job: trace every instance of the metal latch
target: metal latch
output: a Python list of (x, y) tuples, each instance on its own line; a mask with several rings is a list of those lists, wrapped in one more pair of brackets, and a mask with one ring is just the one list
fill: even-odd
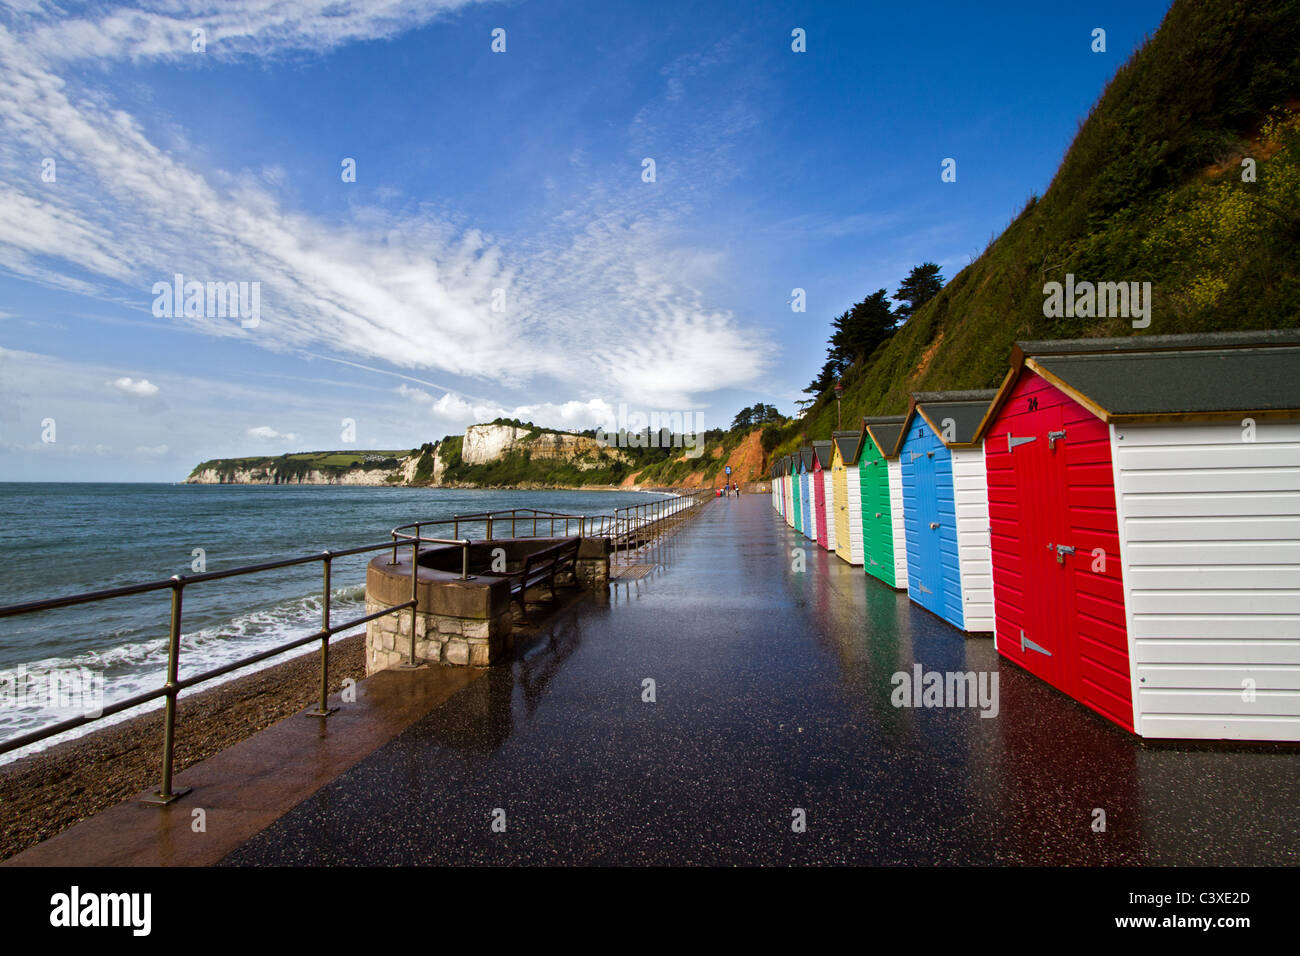
[(1035, 441), (1037, 436), (1024, 437), (1020, 438), (1013, 437), (1011, 433), (1007, 432), (1008, 448), (1008, 453), (1012, 452), (1016, 446), (1029, 443)]
[(926, 454), (927, 457), (933, 458), (935, 452), (931, 451), (927, 451)]
[[(1055, 548), (1057, 564), (1064, 564), (1064, 555), (1068, 554), (1073, 555), (1076, 550), (1074, 546), (1070, 546), (1058, 544)], [(1047, 547), (1051, 548), (1053, 547), (1050, 543)]]
[(881, 517), (882, 516), (880, 512), (875, 513), (875, 515), (877, 519)]
[(931, 522), (930, 524), (930, 528), (932, 529), (936, 529), (940, 526), (939, 522)]
[(1057, 431), (1049, 431), (1047, 436), (1049, 441), (1049, 450), (1054, 450), (1056, 440), (1065, 437), (1066, 433), (1065, 429)]

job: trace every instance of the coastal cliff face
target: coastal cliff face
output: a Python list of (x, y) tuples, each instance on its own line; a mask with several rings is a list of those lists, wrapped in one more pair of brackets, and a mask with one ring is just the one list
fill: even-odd
[(567, 463), (584, 472), (607, 466), (612, 461), (627, 461), (624, 451), (603, 447), (594, 439), (574, 434), (545, 432), (509, 425), (470, 425), (463, 437), (442, 442), (426, 444), (408, 454), (384, 458), (379, 454), (353, 453), (357, 463), (350, 466), (336, 464), (342, 454), (322, 452), (294, 458), (314, 457), (330, 459), (323, 468), (284, 456), (277, 459), (227, 459), (201, 463), (184, 481), (188, 484), (284, 484), (441, 486), (449, 464), (489, 465), (515, 453), (526, 453), (530, 461), (555, 461)]
[(490, 424), (468, 426), (464, 438), (460, 457), (465, 464), (476, 465), (492, 463), (513, 452), (527, 452), (531, 458), (572, 462), (580, 468), (601, 458), (627, 460), (619, 450), (601, 446), (594, 438), (573, 434), (549, 432), (535, 433), (529, 429), (509, 425)]
[(279, 475), (274, 468), (257, 467), (232, 469), (228, 471), (210, 467), (197, 470), (185, 479), (185, 484), (291, 484), (334, 485), (382, 485), (400, 483), (388, 480), (393, 470), (367, 469), (358, 469), (337, 473), (314, 469), (295, 475)]

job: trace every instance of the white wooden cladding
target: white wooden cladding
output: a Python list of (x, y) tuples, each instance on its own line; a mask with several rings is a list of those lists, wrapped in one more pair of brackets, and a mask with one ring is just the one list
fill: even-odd
[(1255, 424), (1253, 439), (1238, 423), (1111, 426), (1111, 438), (1133, 683), (1134, 727), (1141, 736), (1300, 740), (1300, 422), (1264, 422)]
[(850, 546), (849, 548), (851, 565), (856, 566), (862, 565), (864, 561), (862, 537), (861, 487), (858, 466), (846, 467), (846, 493), (848, 509)]
[(981, 447), (972, 449), (954, 448), (951, 453), (956, 515), (958, 552), (965, 630), (969, 632), (991, 632), (995, 631), (987, 477), (983, 451)]
[(821, 473), (823, 483), (825, 499), (825, 512), (827, 544), (827, 549), (833, 553), (836, 549), (836, 537), (835, 516), (838, 505), (836, 498), (832, 470), (828, 468)]
[(908, 586), (907, 573), (907, 556), (904, 517), (904, 505), (902, 489), (902, 472), (900, 459), (888, 459), (888, 478), (895, 565), (895, 588), (906, 591)]

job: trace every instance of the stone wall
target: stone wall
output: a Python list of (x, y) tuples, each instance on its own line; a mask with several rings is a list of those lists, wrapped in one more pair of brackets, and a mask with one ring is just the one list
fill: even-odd
[[(457, 572), (421, 566), (417, 572), (414, 622), (416, 662), (449, 665), (487, 666), (505, 659), (513, 647), (513, 624), (509, 580), (485, 573), (461, 581)], [(410, 607), (367, 623), (366, 675), (410, 661), (412, 616)], [(410, 548), (400, 548), (397, 564), (390, 564), (390, 553), (384, 552), (372, 560), (367, 570), (366, 611), (368, 615), (412, 599)], [(573, 577), (557, 574), (557, 585), (576, 585), (603, 594), (609, 582), (609, 541), (603, 538), (584, 538), (581, 543)], [(459, 548), (441, 548), (447, 553), (432, 557), (426, 548), (425, 561), (444, 567), (450, 562), (459, 566)], [(495, 542), (476, 543), (470, 560), (481, 561)], [(549, 542), (525, 542), (517, 539), (509, 545), (525, 553)]]
[[(506, 610), (486, 619), (462, 618), (417, 610), (414, 616), (416, 641), (415, 650), (416, 662), (455, 665), (488, 666), (502, 658), (513, 647), (511, 614), (508, 605)], [(408, 663), (410, 658), (412, 613), (407, 609), (370, 621), (367, 626), (366, 670), (367, 676), (377, 671)], [(367, 599), (366, 614), (376, 612), (386, 605)]]

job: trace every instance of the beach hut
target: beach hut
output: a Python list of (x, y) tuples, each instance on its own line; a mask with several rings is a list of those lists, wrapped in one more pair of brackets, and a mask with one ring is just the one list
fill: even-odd
[(864, 418), (859, 440), (861, 449), (858, 463), (861, 506), (863, 564), (865, 571), (891, 587), (902, 590), (907, 589), (907, 562), (903, 521), (902, 472), (898, 454), (903, 432), (904, 416)]
[[(824, 486), (825, 508), (826, 540), (823, 547), (832, 552), (836, 551), (837, 545), (837, 531), (835, 518), (838, 506), (834, 481), (833, 467), (834, 459), (834, 445), (833, 439), (823, 443), (825, 456), (822, 462), (822, 477)], [(819, 450), (819, 458), (823, 452)]]
[(1145, 737), (1300, 741), (1300, 332), (1296, 330), (1017, 343), (1009, 371), (980, 428), (988, 469), (997, 652), (1118, 725)]
[(977, 433), (996, 391), (914, 393), (903, 426), (903, 438), (899, 449), (909, 598), (966, 633), (994, 631), (988, 514), (988, 502), (984, 460)]
[(835, 431), (833, 435), (832, 478), (835, 488), (835, 503), (836, 553), (843, 560), (852, 565), (862, 565), (861, 522), (861, 508), (857, 462), (859, 445), (859, 431)]
[(787, 525), (793, 527), (794, 521), (794, 503), (793, 460), (791, 456), (786, 456), (783, 461), (784, 509), (784, 514)]
[(809, 539), (815, 540), (814, 503), (812, 476), (814, 454), (810, 446), (804, 446), (799, 452), (800, 464), (800, 502), (801, 506), (800, 525), (801, 532)]
[(828, 540), (828, 533), (826, 484), (831, 455), (831, 441), (826, 440), (812, 442), (813, 458), (813, 467), (809, 477), (813, 488), (813, 523), (817, 543), (824, 549), (831, 550)]
[(796, 452), (792, 459), (791, 465), (792, 469), (793, 526), (796, 531), (802, 532), (803, 526), (803, 494), (804, 486), (802, 478), (802, 452)]

